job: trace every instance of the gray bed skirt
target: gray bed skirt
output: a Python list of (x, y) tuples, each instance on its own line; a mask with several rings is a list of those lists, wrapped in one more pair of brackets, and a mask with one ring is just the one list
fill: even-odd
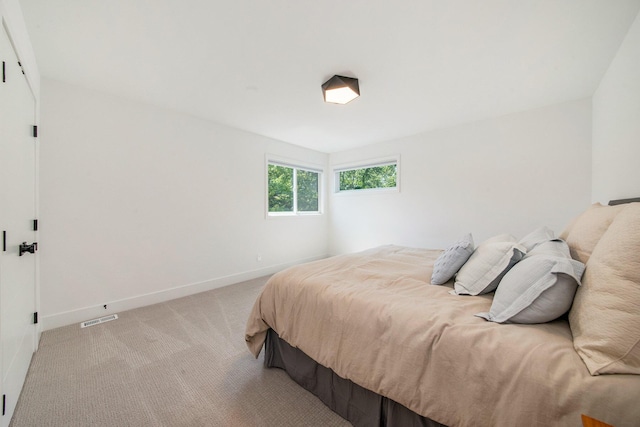
[(284, 369), (292, 379), (304, 388), (318, 397), (325, 405), (357, 427), (385, 426), (390, 427), (444, 427), (443, 425), (420, 415), (392, 400), (377, 394), (335, 374), (332, 370), (321, 365), (316, 362), (300, 350), (291, 346), (279, 337), (275, 331), (269, 330), (266, 337), (264, 363), (266, 367), (274, 367)]

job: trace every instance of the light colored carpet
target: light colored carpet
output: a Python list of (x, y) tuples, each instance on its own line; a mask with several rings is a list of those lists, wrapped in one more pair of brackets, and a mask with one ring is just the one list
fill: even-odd
[(244, 340), (245, 321), (264, 281), (265, 277), (160, 304), (119, 313), (119, 319), (83, 329), (76, 324), (42, 333), (39, 350), (35, 354), (11, 423), (11, 427), (36, 426), (345, 426), (351, 425), (327, 408), (314, 396), (297, 385), (280, 369), (263, 368), (263, 355), (256, 361), (247, 349)]

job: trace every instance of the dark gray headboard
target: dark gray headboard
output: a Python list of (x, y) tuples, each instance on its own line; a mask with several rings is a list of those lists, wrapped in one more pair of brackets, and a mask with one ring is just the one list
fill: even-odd
[(627, 203), (638, 202), (640, 202), (640, 197), (638, 198), (621, 199), (615, 200), (610, 200), (608, 204), (611, 206), (616, 205)]

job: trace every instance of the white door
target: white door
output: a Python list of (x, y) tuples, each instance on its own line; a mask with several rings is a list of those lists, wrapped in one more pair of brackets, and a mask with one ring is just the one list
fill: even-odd
[(0, 234), (0, 313), (1, 376), (0, 385), (3, 401), (2, 426), (8, 426), (20, 393), (35, 347), (35, 327), (34, 323), (36, 274), (35, 254), (27, 252), (20, 257), (19, 250), (21, 242), (32, 244), (35, 240), (34, 222), (35, 216), (35, 182), (36, 138), (32, 135), (35, 122), (35, 99), (19, 64), (18, 59), (4, 27), (0, 24), (0, 54), (4, 69), (0, 89)]

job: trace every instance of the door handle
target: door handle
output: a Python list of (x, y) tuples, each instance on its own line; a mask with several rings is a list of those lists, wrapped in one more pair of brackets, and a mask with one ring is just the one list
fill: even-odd
[(19, 247), (19, 256), (21, 256), (25, 253), (30, 253), (34, 254), (37, 249), (37, 242), (33, 242), (33, 243), (29, 245), (25, 242), (23, 242)]

